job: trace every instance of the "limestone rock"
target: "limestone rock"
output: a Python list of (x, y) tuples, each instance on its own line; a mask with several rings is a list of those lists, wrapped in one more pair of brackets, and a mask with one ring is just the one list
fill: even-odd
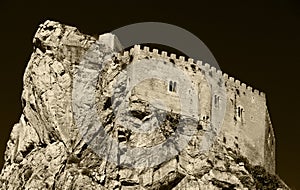
[[(276, 175), (269, 174), (262, 166), (254, 166), (236, 150), (229, 147), (218, 137), (208, 152), (199, 153), (199, 143), (206, 130), (211, 130), (208, 125), (204, 124), (195, 131), (196, 135), (191, 138), (187, 146), (179, 151), (176, 146), (169, 152), (177, 155), (154, 166), (143, 162), (148, 160), (142, 157), (136, 160), (137, 163), (144, 163), (143, 167), (132, 167), (121, 164), (130, 162), (129, 158), (134, 160), (137, 155), (122, 157), (123, 145), (130, 147), (152, 147), (162, 143), (174, 133), (179, 116), (171, 112), (163, 112), (151, 106), (151, 102), (144, 101), (137, 95), (132, 95), (129, 99), (128, 106), (124, 111), (120, 110), (121, 117), (116, 118), (115, 113), (120, 101), (124, 98), (123, 92), (126, 79), (120, 74), (132, 58), (129, 54), (115, 54), (123, 49), (115, 36), (111, 34), (101, 35), (99, 39), (80, 33), (76, 28), (51, 21), (47, 21), (38, 28), (33, 40), (34, 49), (24, 75), (24, 87), (22, 95), (23, 112), (18, 123), (13, 127), (5, 154), (5, 163), (0, 176), (0, 189), (6, 190), (19, 189), (190, 189), (289, 189)], [(105, 139), (100, 135), (104, 132), (117, 142), (118, 149), (114, 150), (114, 144), (107, 145), (101, 144)], [(132, 127), (141, 125), (152, 133), (137, 133)], [(165, 121), (159, 124), (160, 128), (152, 128), (156, 121), (156, 117), (166, 117)], [(191, 131), (186, 132), (184, 127), (181, 136), (188, 137)], [(120, 76), (118, 86), (112, 86), (117, 76)], [(95, 125), (100, 124), (104, 127), (101, 132)], [(95, 149), (102, 150), (103, 155), (95, 153)], [(82, 94), (74, 88), (90, 93)], [(87, 115), (87, 110), (98, 110)], [(88, 129), (81, 127), (88, 124), (92, 126)], [(100, 61), (107, 65), (98, 65)], [(95, 104), (90, 104), (91, 100), (95, 100)], [(92, 142), (101, 143), (98, 149), (97, 144)], [(127, 114), (131, 114), (131, 118), (127, 118)], [(159, 158), (165, 155), (155, 155)], [(111, 95), (114, 88), (114, 96)], [(91, 138), (91, 142), (86, 141)]]

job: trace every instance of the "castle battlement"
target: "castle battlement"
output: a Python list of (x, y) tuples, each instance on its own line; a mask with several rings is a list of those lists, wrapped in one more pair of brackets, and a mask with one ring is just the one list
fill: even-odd
[(128, 51), (125, 51), (121, 53), (118, 53), (117, 58), (120, 59), (128, 58), (129, 56), (138, 54), (141, 55), (149, 56), (155, 58), (161, 58), (165, 60), (168, 60), (175, 64), (179, 65), (184, 66), (184, 68), (190, 71), (194, 71), (195, 72), (203, 70), (204, 71), (215, 77), (220, 77), (222, 76), (225, 83), (229, 85), (251, 94), (251, 95), (264, 97), (266, 96), (264, 92), (260, 91), (257, 89), (255, 89), (251, 86), (241, 82), (241, 81), (223, 72), (223, 71), (212, 66), (208, 63), (204, 63), (203, 61), (199, 60), (195, 60), (191, 58), (185, 59), (187, 58), (183, 56), (179, 56), (173, 53), (169, 54), (165, 51), (161, 51), (160, 53), (158, 49), (151, 49), (144, 45), (142, 49), (140, 45), (136, 45)]

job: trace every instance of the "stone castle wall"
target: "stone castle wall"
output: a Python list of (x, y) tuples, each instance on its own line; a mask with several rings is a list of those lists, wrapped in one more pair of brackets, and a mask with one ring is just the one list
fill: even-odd
[[(249, 159), (252, 164), (265, 166), (268, 171), (275, 174), (275, 139), (273, 130), (267, 110), (265, 94), (231, 77), (208, 64), (203, 64), (200, 60), (195, 63), (193, 59), (186, 60), (183, 56), (177, 57), (172, 53), (169, 57), (166, 52), (158, 53), (158, 50), (150, 51), (148, 47), (144, 47), (144, 49), (140, 49), (140, 46), (136, 46), (129, 51), (118, 55), (119, 58), (130, 57), (133, 64), (139, 61), (146, 61), (149, 67), (151, 58), (156, 58), (156, 65), (153, 65), (153, 70), (158, 69), (164, 73), (163, 75), (168, 76), (162, 80), (156, 79), (152, 79), (146, 80), (133, 88), (134, 94), (139, 96), (143, 99), (149, 100), (160, 99), (163, 104), (160, 108), (177, 113), (184, 113), (180, 100), (188, 103), (190, 107), (196, 105), (199, 113), (195, 116), (200, 122), (204, 120), (211, 123), (215, 127), (213, 121), (218, 115), (214, 114), (220, 109), (225, 109), (224, 119), (218, 137), (232, 149), (239, 149), (240, 152)], [(198, 97), (190, 97), (191, 91), (186, 89), (182, 92), (180, 92), (183, 82), (178, 80), (176, 69), (180, 69), (191, 81)], [(145, 74), (137, 70), (132, 70), (129, 77), (138, 77)], [(168, 89), (170, 81), (176, 81), (176, 92), (172, 92)], [(224, 84), (225, 94), (218, 88)], [(157, 60), (161, 60), (159, 65)]]

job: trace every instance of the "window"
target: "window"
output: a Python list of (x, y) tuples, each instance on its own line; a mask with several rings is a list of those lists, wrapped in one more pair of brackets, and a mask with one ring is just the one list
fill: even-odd
[(215, 95), (214, 98), (214, 102), (215, 108), (219, 108), (219, 104), (220, 98), (218, 95)]
[(174, 82), (173, 85), (173, 92), (176, 92), (176, 82)]
[(238, 117), (241, 117), (241, 109), (242, 108), (238, 107)]
[(169, 88), (168, 88), (170, 92), (176, 92), (176, 82), (170, 81), (169, 82)]
[(244, 109), (240, 106), (239, 105), (236, 109), (236, 113), (237, 117), (239, 120), (243, 120), (243, 115)]
[(169, 81), (169, 91), (172, 91), (173, 86), (173, 82), (171, 81)]

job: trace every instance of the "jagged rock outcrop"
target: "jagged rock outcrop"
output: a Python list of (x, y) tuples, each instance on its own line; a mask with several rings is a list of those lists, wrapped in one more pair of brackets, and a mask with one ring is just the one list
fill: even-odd
[[(199, 152), (199, 143), (208, 126), (199, 126), (187, 146), (174, 157), (152, 167), (132, 167), (119, 164), (96, 153), (92, 143), (88, 145), (83, 135), (87, 136), (100, 141), (102, 136), (92, 137), (100, 130), (92, 127), (87, 130), (79, 127), (85, 123), (97, 118), (102, 123), (104, 131), (112, 138), (116, 139), (119, 144), (126, 143), (130, 146), (153, 146), (160, 143), (173, 133), (178, 122), (178, 115), (171, 113), (167, 113), (166, 120), (160, 124), (161, 128), (154, 130), (152, 135), (143, 135), (130, 130), (124, 121), (117, 123), (113, 111), (114, 105), (111, 100), (110, 83), (122, 70), (131, 59), (130, 55), (124, 55), (119, 58), (113, 53), (122, 49), (119, 43), (108, 33), (98, 40), (92, 37), (81, 33), (74, 27), (66, 26), (56, 22), (47, 21), (39, 27), (34, 37), (34, 49), (24, 75), (24, 86), (22, 97), (23, 113), (19, 122), (13, 127), (5, 154), (5, 163), (0, 176), (0, 188), (5, 190), (16, 189), (281, 189), (289, 189), (277, 176), (266, 173), (263, 167), (251, 165), (245, 157), (241, 156), (238, 149), (234, 150), (226, 146), (224, 142), (217, 138), (208, 152)], [(149, 103), (132, 96), (130, 100), (128, 110), (135, 119), (131, 122), (139, 124), (146, 121), (150, 122), (154, 116), (160, 116), (161, 112), (154, 112)], [(96, 89), (97, 100), (95, 105), (84, 104), (79, 106), (73, 102), (75, 95), (79, 102), (84, 103), (94, 96), (76, 94), (73, 89), (79, 87), (87, 91)], [(108, 61), (106, 65), (102, 70), (103, 77), (99, 79), (98, 75), (92, 75), (98, 72), (98, 66), (92, 64), (82, 65), (83, 58), (94, 63)], [(92, 114), (83, 118), (85, 107), (96, 108), (98, 116)], [(114, 152), (113, 148), (105, 150), (105, 157)], [(116, 94), (115, 103), (123, 96)], [(115, 87), (121, 91), (123, 86)], [(72, 112), (77, 109), (77, 115)], [(74, 88), (75, 82), (78, 86)]]

